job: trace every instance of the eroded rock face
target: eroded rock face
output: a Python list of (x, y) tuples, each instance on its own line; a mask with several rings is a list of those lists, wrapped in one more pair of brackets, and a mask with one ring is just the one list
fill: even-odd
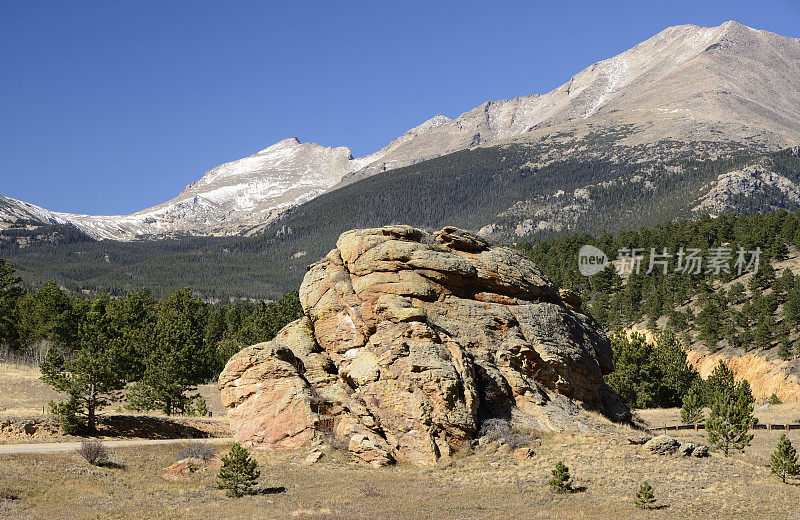
[(221, 398), (229, 411), (229, 418), (238, 438), (247, 440), (249, 444), (270, 446), (277, 448), (296, 448), (308, 443), (314, 438), (316, 414), (311, 409), (311, 387), (302, 374), (302, 365), (289, 348), (275, 342), (267, 342), (249, 347), (231, 359), (220, 377)]
[(452, 227), (432, 234), (403, 225), (342, 233), (334, 250), (310, 268), (299, 290), (305, 317), (285, 327), (273, 341), (244, 349), (230, 360), (219, 382), (236, 439), (250, 446), (273, 448), (296, 447), (307, 443), (319, 432), (330, 434), (348, 446), (354, 460), (378, 466), (400, 460), (429, 465), (474, 437), (483, 419), (501, 418), (529, 428), (561, 430), (585, 426), (589, 421), (584, 409), (595, 409), (618, 420), (629, 419), (629, 412), (601, 380), (612, 368), (610, 344), (590, 318), (578, 312), (574, 296), (564, 297), (536, 266), (509, 248), (489, 246), (482, 238)]

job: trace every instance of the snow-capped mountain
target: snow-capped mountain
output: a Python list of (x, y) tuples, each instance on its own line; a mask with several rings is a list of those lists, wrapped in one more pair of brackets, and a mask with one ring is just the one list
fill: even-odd
[(131, 215), (117, 216), (61, 215), (92, 236), (103, 238), (127, 239), (137, 235), (160, 236), (173, 234), (224, 235), (240, 233), (269, 220), (285, 208), (302, 203), (327, 191), (350, 169), (352, 161), (350, 150), (344, 147), (335, 148), (325, 147), (312, 143), (301, 143), (294, 137), (279, 142), (251, 156), (221, 165), (209, 171), (200, 179), (187, 187), (174, 199)]
[(229, 235), (255, 230), (290, 207), (309, 200), (336, 187), (385, 171), (475, 146), (511, 141), (536, 143), (553, 136), (583, 136), (599, 130), (625, 127), (616, 145), (631, 146), (668, 141), (683, 143), (688, 150), (700, 142), (737, 143), (749, 147), (773, 149), (800, 145), (800, 40), (742, 26), (732, 21), (710, 29), (691, 25), (671, 27), (619, 55), (589, 66), (550, 93), (485, 103), (453, 119), (438, 115), (413, 128), (373, 154), (354, 159), (346, 147), (329, 148), (288, 138), (254, 155), (212, 169), (170, 201), (129, 216), (97, 216), (56, 213), (14, 199), (0, 198), (0, 225), (22, 219), (72, 224), (93, 237), (125, 240), (178, 234)]
[(107, 216), (80, 215), (50, 211), (28, 203), (0, 196), (0, 225), (18, 220), (30, 220), (61, 224), (72, 224), (93, 238), (125, 240), (141, 237), (160, 237), (180, 234), (203, 235), (228, 235), (240, 233), (268, 221), (283, 209), (305, 202), (328, 190), (348, 172), (354, 162), (349, 149), (324, 147), (311, 143), (300, 143), (295, 137), (282, 141), (251, 156), (219, 166), (209, 171), (198, 181), (188, 186), (175, 198), (157, 206), (129, 215)]
[(344, 182), (350, 182), (385, 169), (411, 164), (420, 160), (478, 145), (511, 140), (537, 140), (556, 133), (630, 125), (624, 144), (633, 145), (671, 139), (682, 141), (754, 141), (766, 148), (797, 146), (800, 141), (800, 40), (754, 29), (729, 21), (717, 27), (707, 28), (690, 25), (672, 27), (618, 55), (588, 67), (549, 93), (487, 102), (451, 120), (439, 115), (402, 136), (374, 155), (375, 160), (362, 170), (351, 174)]

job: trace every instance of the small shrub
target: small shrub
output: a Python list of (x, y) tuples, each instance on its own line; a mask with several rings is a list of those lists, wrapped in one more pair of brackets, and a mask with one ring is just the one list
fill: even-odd
[(549, 479), (548, 484), (554, 490), (559, 493), (567, 493), (572, 491), (572, 480), (568, 468), (563, 461), (558, 461), (551, 472), (552, 478)]
[(479, 431), (478, 436), (488, 442), (497, 442), (508, 445), (512, 449), (530, 444), (536, 437), (527, 433), (519, 432), (514, 431), (508, 421), (503, 419), (492, 418), (484, 421)]
[(648, 509), (652, 508), (656, 500), (654, 496), (654, 491), (651, 485), (647, 481), (643, 481), (636, 494), (635, 502), (636, 506), (642, 509)]
[(506, 434), (506, 432), (510, 431), (510, 423), (506, 420), (495, 418), (484, 420), (481, 426), (478, 435), (480, 438), (486, 437), (488, 441), (492, 441), (497, 440)]
[(199, 442), (193, 442), (181, 449), (176, 458), (175, 461), (191, 458), (196, 458), (205, 461), (211, 460), (216, 455), (217, 451), (213, 446)]
[(108, 462), (108, 453), (106, 448), (100, 441), (94, 440), (83, 440), (77, 451), (90, 465), (99, 466)]
[(767, 402), (772, 405), (775, 405), (782, 404), (782, 402), (777, 395), (773, 393), (768, 399)]
[(260, 473), (257, 469), (257, 463), (254, 459), (250, 457), (248, 450), (237, 443), (233, 443), (230, 452), (222, 458), (223, 465), (217, 476), (217, 489), (226, 489), (228, 496), (238, 497), (260, 493), (256, 486)]
[(349, 453), (349, 445), (348, 441), (339, 438), (334, 435), (323, 435), (322, 438), (326, 444), (330, 446), (334, 450), (346, 453)]
[(6, 487), (0, 487), (0, 500), (11, 501), (19, 500), (20, 498), (19, 494), (14, 490), (10, 488)]
[(372, 497), (379, 496), (380, 494), (375, 484), (369, 481), (362, 481), (359, 485), (359, 490), (364, 497)]

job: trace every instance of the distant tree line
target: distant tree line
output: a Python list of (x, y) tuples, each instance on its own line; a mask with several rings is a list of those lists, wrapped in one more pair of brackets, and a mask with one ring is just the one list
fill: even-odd
[(203, 404), (189, 394), (200, 384), (214, 379), (231, 356), (244, 346), (272, 339), (282, 327), (303, 313), (296, 293), (290, 293), (273, 302), (242, 302), (220, 305), (207, 304), (189, 288), (178, 290), (160, 301), (143, 289), (116, 298), (104, 293), (88, 296), (71, 296), (54, 282), (47, 282), (38, 289), (27, 291), (19, 287), (19, 279), (9, 263), (0, 258), (0, 341), (3, 357), (41, 363), (43, 380), (67, 396), (62, 402), (52, 403), (52, 411), (60, 415), (67, 429), (95, 429), (97, 412), (110, 403), (120, 399), (122, 390), (126, 389), (127, 406), (137, 410), (160, 410), (167, 414), (190, 413)]

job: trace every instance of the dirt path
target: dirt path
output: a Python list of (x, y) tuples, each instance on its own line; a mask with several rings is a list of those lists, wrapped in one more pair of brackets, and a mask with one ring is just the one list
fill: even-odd
[[(80, 442), (55, 442), (53, 443), (23, 444), (12, 444), (0, 445), (0, 455), (9, 454), (44, 453), (59, 452), (76, 450), (80, 446)], [(155, 439), (133, 440), (103, 441), (103, 444), (108, 448), (115, 448), (172, 444), (177, 444), (191, 442), (197, 442), (215, 444), (221, 444), (232, 442), (233, 438), (199, 438), (197, 439)]]

